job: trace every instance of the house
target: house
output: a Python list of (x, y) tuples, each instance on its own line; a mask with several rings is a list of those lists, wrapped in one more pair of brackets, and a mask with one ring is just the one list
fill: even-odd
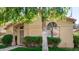
[[(54, 21), (56, 20), (52, 21), (52, 20), (46, 22), (47, 28), (47, 32), (49, 37), (50, 36), (52, 35), (56, 37), (60, 37), (61, 39), (61, 44), (60, 42), (59, 47), (68, 48), (73, 48), (74, 47), (73, 40), (73, 26), (75, 22), (75, 19), (67, 17), (65, 21), (61, 20), (62, 21)], [(30, 24), (19, 24), (21, 23), (15, 24), (9, 23), (8, 25), (4, 27), (6, 31), (6, 34), (13, 34), (13, 40), (12, 45), (23, 45), (23, 38), (26, 36), (41, 36), (42, 34), (41, 35), (42, 31), (42, 24), (41, 19), (39, 16), (36, 21)]]

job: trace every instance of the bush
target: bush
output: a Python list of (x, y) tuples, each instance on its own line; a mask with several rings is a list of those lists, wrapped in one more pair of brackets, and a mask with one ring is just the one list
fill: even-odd
[[(40, 36), (28, 36), (24, 37), (24, 42), (23, 42), (25, 46), (30, 47), (41, 47), (42, 43), (42, 37)], [(53, 48), (54, 47), (57, 47), (60, 42), (60, 39), (58, 38), (52, 37), (48, 37), (48, 44), (51, 44)]]
[(43, 37), (37, 36), (28, 36), (24, 37), (24, 42), (23, 42), (25, 46), (30, 47), (41, 46), (42, 38)]
[(59, 37), (48, 37), (48, 45), (51, 44), (53, 48), (54, 47), (57, 47), (60, 42), (61, 41)]
[(2, 39), (2, 43), (6, 46), (10, 46), (12, 42), (13, 36), (10, 34), (6, 34), (8, 35), (4, 35)]
[(79, 44), (79, 36), (73, 36), (74, 40), (73, 43), (74, 41), (74, 48), (78, 48)]

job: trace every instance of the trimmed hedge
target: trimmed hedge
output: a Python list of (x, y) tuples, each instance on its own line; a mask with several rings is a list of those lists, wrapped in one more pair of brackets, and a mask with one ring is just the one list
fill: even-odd
[[(24, 42), (23, 42), (26, 47), (41, 47), (42, 46), (42, 37), (41, 36), (26, 36), (26, 37), (24, 37)], [(48, 39), (48, 44), (51, 45), (51, 47), (57, 47), (60, 42), (60, 38), (56, 38), (56, 37), (49, 37), (47, 38)], [(50, 46), (49, 47), (50, 47)]]
[(48, 37), (48, 46), (49, 44), (53, 46), (51, 47), (57, 47), (58, 45), (61, 41), (59, 37)]
[(73, 43), (74, 41), (74, 48), (78, 48), (79, 46), (79, 36), (73, 36), (74, 40)]
[(41, 46), (42, 38), (43, 37), (37, 36), (28, 36), (24, 37), (24, 42), (23, 42), (25, 46), (30, 47)]
[(4, 35), (2, 39), (2, 43), (6, 46), (10, 46), (12, 42), (13, 36), (11, 34), (7, 34), (5, 35)]

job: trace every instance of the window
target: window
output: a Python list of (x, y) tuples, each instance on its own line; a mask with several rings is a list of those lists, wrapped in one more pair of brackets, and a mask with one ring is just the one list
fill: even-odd
[(48, 35), (49, 36), (58, 36), (59, 34), (58, 35), (59, 31), (59, 28), (55, 22), (51, 22), (47, 25)]

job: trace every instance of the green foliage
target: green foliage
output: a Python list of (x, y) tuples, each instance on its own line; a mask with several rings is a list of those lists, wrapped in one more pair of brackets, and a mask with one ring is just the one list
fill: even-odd
[(43, 18), (45, 18), (45, 21), (47, 17), (48, 19), (51, 11), (51, 8), (47, 7), (42, 7), (41, 12), (42, 19)]
[(76, 36), (79, 36), (79, 32), (74, 32), (75, 37)]
[(48, 44), (51, 44), (53, 48), (54, 47), (57, 47), (60, 42), (61, 42), (60, 38), (56, 37), (48, 37)]
[(5, 23), (5, 12), (6, 8), (0, 8), (0, 25), (4, 23)]
[(38, 11), (36, 7), (26, 7), (25, 10), (25, 17), (28, 19), (33, 19), (34, 16), (38, 14)]
[[(54, 19), (64, 18), (66, 16), (69, 9), (69, 7), (40, 7), (40, 8), (37, 8), (37, 7), (2, 7), (0, 8), (0, 24), (5, 24), (6, 22), (9, 22), (9, 21), (13, 23), (30, 23), (33, 22), (33, 18), (37, 17), (39, 13), (39, 16), (40, 16), (45, 19), (44, 20), (48, 20), (48, 19), (53, 18)], [(43, 20), (43, 19), (42, 20)]]
[(51, 8), (51, 12), (49, 16), (51, 20), (52, 19), (59, 20), (64, 20), (64, 19), (66, 16), (70, 8), (68, 7), (53, 7), (55, 8)]
[(2, 39), (2, 43), (6, 46), (10, 46), (12, 42), (13, 36), (10, 34), (6, 34), (8, 35), (4, 35), (4, 37)]
[(0, 45), (0, 49), (5, 48), (8, 46), (2, 45)]
[(35, 46), (35, 45), (40, 46), (42, 41), (42, 37), (38, 36), (27, 36), (25, 37), (24, 38), (24, 42), (25, 46), (30, 47), (32, 47), (32, 45)]
[[(35, 45), (40, 46), (42, 45), (42, 37), (40, 36), (27, 36), (25, 37), (24, 38), (24, 45), (28, 47), (32, 47), (33, 44), (35, 47)], [(53, 48), (54, 47), (57, 47), (60, 42), (60, 39), (58, 38), (52, 37), (48, 37), (48, 44), (51, 44)], [(32, 44), (32, 45), (31, 46), (31, 44)]]
[(78, 48), (79, 46), (79, 36), (73, 36), (74, 40), (73, 43), (74, 41), (74, 48)]

